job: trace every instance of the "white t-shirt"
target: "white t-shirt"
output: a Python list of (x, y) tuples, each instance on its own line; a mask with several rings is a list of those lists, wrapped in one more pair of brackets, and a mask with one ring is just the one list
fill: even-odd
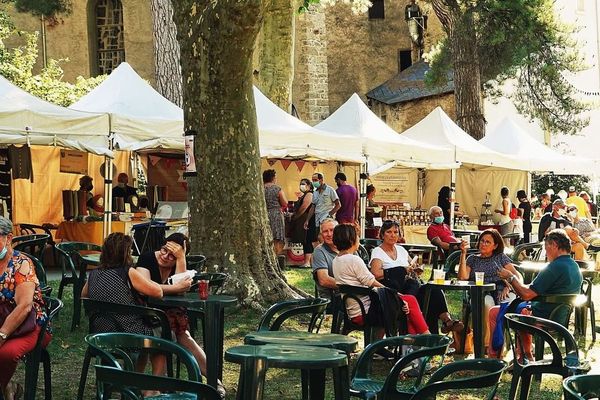
[[(367, 268), (361, 258), (352, 254), (346, 254), (335, 257), (332, 264), (332, 270), (336, 284), (340, 285), (344, 284), (347, 285), (369, 287), (373, 285), (376, 279)], [(361, 314), (360, 307), (357, 302), (350, 299), (347, 303), (347, 311), (350, 318), (353, 318)], [(360, 298), (367, 312), (370, 305), (370, 300), (368, 296), (363, 296)]]
[(505, 199), (501, 199), (499, 204), (498, 207), (499, 210), (503, 210), (504, 201), (508, 201), (508, 208), (507, 206), (508, 211), (508, 215), (498, 214), (498, 223), (499, 225), (503, 225), (508, 223), (511, 222), (510, 213), (512, 206), (512, 202), (507, 198)]
[(395, 245), (397, 255), (395, 260), (390, 257), (381, 247), (375, 247), (372, 251), (371, 256), (370, 265), (374, 259), (379, 259), (383, 264), (382, 268), (385, 270), (386, 269), (397, 267), (399, 266), (406, 267), (409, 265), (409, 255), (407, 251), (401, 246)]

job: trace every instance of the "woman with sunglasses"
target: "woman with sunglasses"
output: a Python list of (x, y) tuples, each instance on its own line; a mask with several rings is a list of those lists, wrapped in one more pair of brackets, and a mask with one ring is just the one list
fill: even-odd
[[(180, 233), (174, 233), (167, 237), (165, 245), (156, 251), (140, 254), (135, 268), (144, 276), (159, 284), (164, 294), (169, 295), (185, 293), (190, 289), (192, 282), (191, 277), (168, 285), (168, 278), (175, 274), (186, 272), (186, 254), (189, 247), (188, 237)], [(186, 310), (182, 307), (165, 310), (177, 342), (194, 354), (202, 373), (206, 377), (206, 356), (203, 350), (191, 336)], [(226, 397), (224, 388), (219, 381), (217, 390), (222, 398)]]
[[(419, 276), (423, 271), (417, 264), (409, 262), (409, 254), (403, 247), (397, 244), (400, 237), (399, 224), (392, 220), (385, 220), (380, 229), (380, 237), (383, 241), (381, 245), (373, 249), (369, 265), (372, 273), (379, 282), (388, 287), (396, 289), (401, 293), (414, 295), (422, 308), (424, 303), (424, 286), (421, 285)], [(460, 332), (465, 326), (460, 320), (454, 320), (449, 313), (444, 293), (438, 289), (432, 289), (428, 311), (425, 319), (430, 331), (438, 334), (438, 319), (442, 321), (442, 332), (447, 333), (451, 331)]]

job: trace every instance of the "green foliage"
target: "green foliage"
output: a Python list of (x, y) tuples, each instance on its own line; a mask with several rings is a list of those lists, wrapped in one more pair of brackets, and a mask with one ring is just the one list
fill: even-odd
[(72, 10), (72, 0), (1, 0), (5, 3), (14, 3), (16, 8), (19, 12), (30, 13), (39, 16), (43, 15), (52, 17), (58, 14), (69, 14)]
[[(38, 56), (37, 43), (38, 34), (17, 31), (7, 15), (0, 10), (0, 74), (29, 93), (56, 104), (68, 107), (103, 81), (107, 76), (101, 76), (89, 78), (78, 77), (75, 83), (70, 83), (62, 80), (63, 76), (63, 71), (60, 64), (69, 60), (57, 60), (49, 59), (46, 68), (41, 69), (38, 75), (33, 73)], [(9, 38), (16, 35), (20, 36), (25, 41), (23, 45), (10, 49), (5, 46), (4, 42)]]
[[(577, 72), (582, 69), (583, 59), (572, 36), (575, 29), (559, 22), (556, 18), (552, 0), (481, 0), (477, 2), (461, 2), (462, 7), (450, 9), (455, 17), (453, 29), (460, 31), (460, 23), (469, 12), (474, 15), (476, 38), (464, 37), (464, 40), (477, 40), (480, 75), (487, 96), (494, 98), (503, 94), (501, 86), (509, 79), (514, 79), (515, 93), (509, 94), (520, 113), (539, 121), (543, 127), (553, 133), (575, 133), (588, 124), (586, 119), (579, 115), (590, 107), (575, 98), (575, 89), (561, 76), (565, 72)], [(428, 55), (432, 70), (427, 79), (428, 85), (438, 85), (445, 82), (447, 72), (452, 66), (452, 59), (450, 41), (446, 39), (432, 52)]]
[(588, 193), (592, 193), (589, 186), (590, 178), (583, 175), (561, 175), (547, 174), (544, 175), (532, 174), (532, 192), (538, 195), (544, 193), (549, 189), (552, 189), (556, 194), (561, 190), (568, 191), (569, 186), (575, 186), (578, 193), (581, 191), (587, 191)]

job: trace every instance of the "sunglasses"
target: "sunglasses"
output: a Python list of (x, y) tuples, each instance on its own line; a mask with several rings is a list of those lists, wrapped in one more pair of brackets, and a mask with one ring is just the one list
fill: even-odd
[(161, 255), (166, 256), (167, 259), (172, 261), (176, 260), (176, 257), (165, 247), (161, 247), (160, 251)]

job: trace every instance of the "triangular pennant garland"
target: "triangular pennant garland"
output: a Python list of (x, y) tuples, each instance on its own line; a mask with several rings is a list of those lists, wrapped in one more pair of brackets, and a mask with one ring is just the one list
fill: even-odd
[(296, 160), (295, 163), (298, 169), (298, 172), (301, 173), (303, 168), (305, 164), (305, 161), (303, 160)]
[(285, 171), (287, 171), (288, 168), (292, 161), (293, 160), (289, 160), (283, 159), (282, 158), (281, 163)]

